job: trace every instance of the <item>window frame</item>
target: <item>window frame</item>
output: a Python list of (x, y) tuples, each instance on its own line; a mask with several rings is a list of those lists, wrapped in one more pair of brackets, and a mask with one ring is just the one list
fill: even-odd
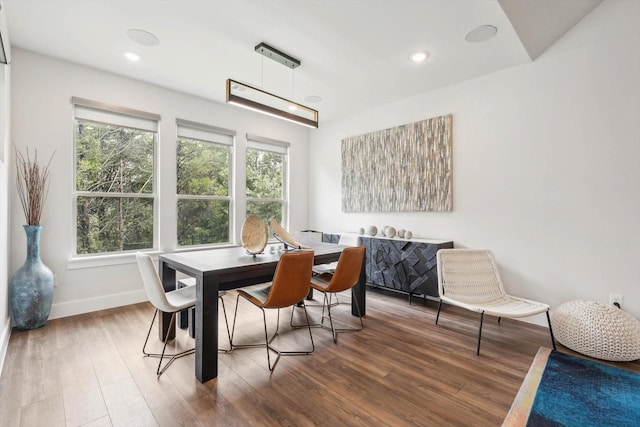
[[(280, 202), (282, 205), (282, 215), (281, 224), (284, 228), (288, 228), (289, 218), (289, 201), (290, 197), (289, 190), (289, 178), (290, 148), (291, 144), (288, 142), (264, 137), (247, 133), (246, 138), (247, 143), (246, 148), (246, 152), (250, 149), (274, 152), (284, 155), (282, 184), (283, 186), (281, 199), (275, 198), (259, 198), (246, 196), (245, 203), (245, 218), (247, 215), (247, 205), (251, 202)], [(247, 157), (245, 153), (245, 169)], [(245, 178), (245, 194), (246, 192), (246, 176)]]
[[(190, 139), (207, 143), (225, 145), (229, 147), (229, 169), (228, 196), (179, 194), (177, 190), (177, 165), (178, 159), (176, 153), (176, 177), (175, 208), (176, 228), (175, 243), (177, 251), (192, 248), (226, 246), (233, 244), (234, 238), (235, 211), (234, 194), (235, 183), (234, 166), (235, 165), (236, 131), (220, 127), (178, 118), (176, 120), (176, 130), (175, 147), (177, 151), (178, 139), (183, 138)], [(227, 242), (211, 243), (207, 243), (192, 245), (180, 245), (178, 233), (178, 204), (180, 200), (219, 200), (228, 201), (229, 205), (228, 232), (229, 239)]]
[[(152, 247), (142, 249), (146, 251), (157, 251), (159, 246), (159, 161), (158, 157), (159, 145), (159, 132), (161, 115), (76, 97), (72, 97), (73, 134), (72, 169), (72, 258), (113, 257), (135, 253), (136, 249), (131, 250), (78, 254), (78, 235), (77, 231), (78, 221), (78, 197), (87, 197), (120, 198), (143, 199), (153, 199), (153, 206)], [(78, 175), (77, 166), (78, 132), (78, 121), (91, 122), (107, 125), (141, 130), (153, 133), (153, 152), (152, 181), (153, 191), (149, 193), (127, 193), (105, 192), (81, 191), (77, 189), (77, 179)]]

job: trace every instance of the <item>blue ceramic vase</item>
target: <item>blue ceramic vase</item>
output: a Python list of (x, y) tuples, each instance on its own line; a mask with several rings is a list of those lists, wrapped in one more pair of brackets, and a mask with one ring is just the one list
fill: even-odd
[(35, 329), (45, 325), (49, 316), (52, 304), (54, 277), (52, 271), (40, 260), (40, 243), (41, 225), (23, 225), (27, 238), (27, 257), (25, 263), (13, 276), (9, 285), (10, 303), (13, 320), (16, 327), (23, 330)]

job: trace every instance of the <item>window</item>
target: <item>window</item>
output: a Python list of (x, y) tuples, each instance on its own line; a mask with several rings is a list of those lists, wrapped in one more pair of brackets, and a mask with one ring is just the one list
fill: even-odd
[(107, 105), (73, 97), (75, 136), (75, 183), (73, 195), (75, 206), (76, 254), (91, 254), (119, 252), (155, 248), (156, 196), (155, 173), (157, 133), (159, 115)]
[(246, 216), (254, 214), (269, 222), (271, 217), (275, 217), (281, 224), (286, 225), (286, 212), (288, 193), (286, 185), (287, 179), (287, 171), (288, 143), (247, 134), (246, 173), (246, 189), (247, 199)]
[(177, 241), (179, 246), (225, 243), (230, 241), (231, 179), (232, 150), (235, 132), (211, 126), (177, 119)]

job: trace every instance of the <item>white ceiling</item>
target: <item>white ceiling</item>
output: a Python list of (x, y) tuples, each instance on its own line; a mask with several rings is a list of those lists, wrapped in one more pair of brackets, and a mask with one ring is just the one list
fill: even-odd
[[(225, 81), (229, 78), (242, 81), (319, 110), (320, 123), (371, 107), (531, 61), (539, 55), (603, 0), (117, 0), (3, 0), (3, 7), (12, 46), (86, 65), (221, 102), (225, 100)], [(254, 52), (254, 46), (264, 42), (300, 60), (303, 64), (293, 71)], [(483, 43), (468, 43), (463, 38), (470, 29), (487, 23), (498, 28), (497, 36)], [(155, 34), (160, 40), (159, 45), (151, 47), (138, 44), (128, 38), (128, 29), (141, 29)], [(427, 51), (431, 55), (421, 64), (409, 62), (408, 55), (417, 50)], [(130, 63), (121, 53), (132, 50), (143, 56), (138, 63)], [(303, 99), (310, 95), (321, 96), (322, 102), (310, 104)]]

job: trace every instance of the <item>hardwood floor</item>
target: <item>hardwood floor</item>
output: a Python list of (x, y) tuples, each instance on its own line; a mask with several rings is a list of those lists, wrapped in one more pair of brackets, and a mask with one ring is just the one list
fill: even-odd
[[(410, 307), (405, 296), (370, 289), (364, 331), (341, 334), (335, 345), (328, 330), (313, 329), (316, 350), (311, 356), (283, 357), (272, 375), (268, 372), (265, 349), (239, 349), (219, 355), (219, 378), (201, 385), (194, 377), (193, 355), (178, 359), (159, 380), (155, 374), (157, 359), (142, 357), (141, 348), (153, 311), (151, 304), (145, 303), (50, 321), (45, 327), (28, 332), (13, 331), (0, 382), (0, 418), (2, 426), (283, 426), (500, 426), (538, 348), (551, 345), (546, 328), (506, 319), (499, 324), (492, 318), (486, 318), (480, 357), (476, 356), (477, 315), (447, 305), (441, 313), (439, 325), (435, 326), (436, 302), (415, 300)], [(260, 310), (241, 300), (236, 335), (238, 342), (258, 342), (263, 332)], [(308, 346), (307, 329), (290, 331), (288, 310), (284, 310), (280, 320), (280, 329), (286, 333), (280, 343), (283, 348)], [(184, 331), (178, 331), (175, 348), (186, 348), (194, 343)], [(230, 323), (233, 317), (235, 294), (230, 292), (225, 298)], [(640, 361), (617, 365), (640, 372)], [(227, 345), (226, 332), (220, 327), (221, 346)], [(319, 308), (309, 308), (312, 317), (319, 320)], [(271, 332), (275, 323), (275, 311), (268, 318)], [(343, 317), (352, 323), (345, 304)], [(298, 309), (295, 320), (301, 321), (302, 312)], [(559, 350), (572, 353), (559, 345)]]

